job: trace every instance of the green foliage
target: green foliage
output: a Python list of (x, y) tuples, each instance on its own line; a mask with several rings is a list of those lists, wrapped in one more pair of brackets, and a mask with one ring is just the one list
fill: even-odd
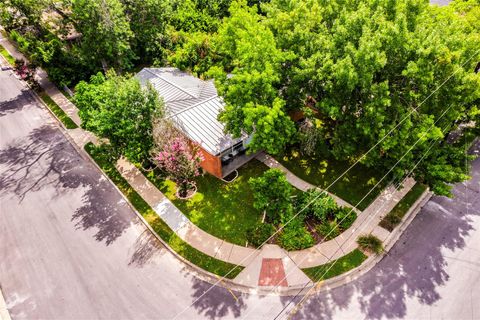
[(260, 224), (253, 228), (248, 230), (246, 236), (250, 244), (258, 248), (266, 241), (270, 238), (275, 231), (275, 227), (273, 225), (266, 223), (262, 223), (264, 224)]
[(123, 0), (125, 7), (125, 11), (129, 19), (130, 28), (133, 33), (132, 46), (137, 56), (146, 62), (155, 60), (160, 64), (166, 57), (166, 48), (170, 47), (170, 40), (167, 33), (169, 19), (172, 14), (171, 4), (169, 0), (144, 0), (140, 1), (134, 0)]
[(202, 32), (195, 32), (189, 33), (181, 32), (177, 34), (177, 45), (176, 49), (168, 58), (169, 63), (182, 70), (186, 70), (200, 76), (206, 73), (212, 66), (214, 62), (214, 54), (211, 47), (212, 35)]
[(299, 196), (298, 210), (305, 208), (303, 211), (306, 215), (310, 217), (314, 217), (322, 221), (332, 217), (334, 213), (338, 207), (334, 199), (325, 192), (319, 189), (309, 189), (304, 193)]
[(380, 222), (379, 225), (389, 231), (393, 231), (396, 225), (398, 225), (402, 220), (402, 219), (411, 207), (427, 189), (425, 185), (417, 183), (412, 188), (397, 204)]
[(75, 23), (76, 30), (82, 34), (81, 41), (81, 48), (85, 57), (90, 57), (90, 61), (97, 64), (101, 62), (104, 69), (110, 66), (122, 69), (126, 69), (132, 66), (132, 62), (135, 57), (130, 45), (133, 35), (128, 19), (125, 13), (124, 5), (118, 0), (72, 0), (72, 19)]
[(302, 220), (296, 218), (288, 223), (280, 233), (278, 240), (281, 247), (289, 251), (294, 250), (299, 250), (304, 249), (310, 247), (314, 244), (314, 240), (312, 236), (305, 227)]
[(91, 143), (87, 143), (85, 147), (86, 152), (90, 155), (101, 169), (126, 197), (133, 206), (142, 216), (152, 228), (158, 236), (169, 245), (171, 249), (175, 251), (181, 256), (192, 263), (209, 272), (232, 279), (241, 272), (243, 268), (211, 257), (192, 247), (177, 236), (152, 208), (145, 201), (128, 183), (120, 174), (117, 170), (114, 164), (117, 158), (109, 147), (104, 145), (97, 147)]
[(347, 272), (361, 265), (368, 257), (356, 248), (355, 250), (340, 258), (331, 262), (315, 267), (302, 269), (303, 272), (313, 281), (317, 282), (321, 280), (325, 280), (339, 275)]
[(172, 25), (178, 30), (190, 32), (194, 32), (198, 31), (203, 32), (211, 32), (215, 31), (220, 23), (222, 18), (228, 14), (228, 10), (231, 0), (173, 0), (172, 3), (173, 8)]
[(344, 207), (340, 207), (335, 211), (334, 215), (336, 220), (338, 221), (340, 229), (343, 231), (348, 229), (353, 223), (356, 219), (357, 218), (357, 214), (352, 208)]
[(82, 120), (82, 127), (95, 133), (102, 137), (107, 138), (117, 154), (122, 154), (134, 162), (141, 163), (149, 158), (149, 153), (153, 146), (152, 129), (152, 119), (163, 114), (163, 105), (154, 89), (150, 87), (142, 88), (137, 78), (130, 78), (116, 75), (111, 72), (105, 77), (100, 73), (92, 77), (89, 83), (81, 81), (76, 87), (74, 101), (80, 110), (79, 115)]
[(375, 236), (370, 234), (366, 235), (359, 236), (357, 242), (359, 246), (362, 250), (378, 254), (382, 253), (384, 250), (382, 241)]
[(67, 129), (73, 129), (78, 128), (78, 127), (68, 115), (48, 96), (45, 92), (41, 92), (39, 95), (42, 100), (55, 115), (63, 124)]
[[(234, 1), (230, 8), (231, 16), (225, 19), (215, 38), (215, 53), (219, 62), (216, 67), (211, 69), (209, 75), (214, 77), (220, 93), (225, 98), (226, 108), (218, 118), (225, 123), (226, 130), (235, 136), (239, 136), (244, 132), (254, 135), (249, 147), (253, 151), (264, 149), (271, 153), (279, 153), (287, 143), (292, 139), (295, 129), (292, 121), (284, 111), (285, 103), (279, 96), (279, 73), (283, 63), (288, 58), (277, 48), (272, 32), (265, 26), (255, 8), (248, 7), (244, 1)], [(231, 76), (226, 75), (231, 72)]]
[(324, 239), (325, 240), (330, 240), (340, 235), (341, 231), (338, 224), (336, 219), (328, 221), (327, 219), (320, 224), (316, 226), (316, 230), (320, 236), (321, 235)]
[(286, 221), (292, 214), (293, 208), (291, 199), (293, 188), (287, 180), (284, 173), (278, 169), (268, 169), (263, 175), (256, 178), (250, 178), (249, 183), (253, 191), (254, 199), (254, 207), (259, 210), (265, 211), (269, 222), (278, 223), (282, 221)]
[[(324, 124), (322, 129), (331, 153), (339, 160), (356, 159), (367, 151), (404, 118), (404, 122), (381, 142), (377, 151), (369, 153), (361, 162), (382, 171), (390, 167), (421, 137), (420, 143), (401, 162), (393, 174), (398, 177), (403, 175), (425, 152), (431, 141), (445, 138), (439, 129), (447, 126), (448, 132), (457, 117), (465, 113), (466, 108), (480, 97), (480, 74), (474, 75), (473, 70), (478, 58), (467, 61), (478, 49), (480, 34), (478, 30), (478, 3), (472, 1), (462, 8), (458, 6), (434, 7), (421, 0), (383, 1), (328, 1), (313, 0), (294, 2), (275, 0), (264, 6), (267, 16), (265, 22), (273, 32), (277, 47), (289, 55), (288, 66), (281, 69), (282, 96), (293, 109), (304, 105), (314, 107)], [(445, 148), (438, 147), (426, 162), (431, 166), (417, 168), (434, 191), (441, 194), (449, 193), (447, 183), (466, 179), (465, 173)], [(450, 105), (452, 106), (428, 134), (430, 127)], [(409, 112), (432, 93), (431, 97), (415, 112)], [(447, 83), (442, 82), (455, 72)]]

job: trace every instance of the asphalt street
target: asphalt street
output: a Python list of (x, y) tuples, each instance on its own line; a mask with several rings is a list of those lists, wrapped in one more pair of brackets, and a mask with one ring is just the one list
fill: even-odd
[[(190, 271), (155, 240), (137, 218), (118, 192), (84, 156), (73, 148), (47, 110), (40, 106), (8, 71), (0, 71), (0, 286), (12, 319), (119, 319), (172, 318), (184, 310), (177, 319), (224, 318), (272, 319), (291, 301), (289, 297), (261, 297), (231, 292), (219, 287), (214, 288), (198, 300), (191, 308), (185, 309), (211, 286), (195, 278)], [(455, 198), (435, 197), (427, 204), (388, 255), (366, 275), (348, 285), (314, 295), (295, 313), (294, 318), (307, 319), (333, 318), (338, 319), (480, 319), (480, 159), (473, 163), (473, 179), (455, 187)]]

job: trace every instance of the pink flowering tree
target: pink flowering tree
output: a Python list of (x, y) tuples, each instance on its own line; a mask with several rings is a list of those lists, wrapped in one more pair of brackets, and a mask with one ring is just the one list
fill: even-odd
[(194, 186), (193, 182), (194, 178), (200, 175), (200, 164), (203, 160), (203, 157), (198, 147), (191, 146), (183, 136), (179, 135), (166, 142), (161, 149), (154, 157), (154, 160), (157, 166), (168, 174), (173, 181), (177, 184), (179, 196), (186, 196), (188, 193)]
[(15, 62), (14, 70), (19, 77), (23, 80), (27, 82), (32, 88), (32, 89), (36, 90), (40, 87), (38, 83), (35, 79), (36, 67), (37, 69), (36, 65), (32, 64), (28, 64), (22, 59), (16, 59)]

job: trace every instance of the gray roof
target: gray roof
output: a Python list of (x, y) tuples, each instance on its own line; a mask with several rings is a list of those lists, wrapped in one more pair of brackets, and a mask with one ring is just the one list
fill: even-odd
[(218, 155), (243, 139), (234, 139), (229, 135), (224, 133), (224, 125), (217, 120), (218, 114), (223, 110), (224, 106), (222, 98), (218, 96), (217, 91), (214, 85), (213, 81), (205, 81), (191, 75), (176, 68), (145, 68), (136, 75), (142, 84), (150, 82), (165, 102), (167, 116), (171, 118), (179, 129), (187, 135), (191, 140), (196, 142), (204, 149), (213, 155)]

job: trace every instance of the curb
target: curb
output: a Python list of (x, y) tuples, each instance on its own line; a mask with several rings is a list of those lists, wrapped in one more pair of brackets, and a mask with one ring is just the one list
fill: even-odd
[(6, 302), (3, 296), (2, 291), (0, 286), (0, 320), (11, 320), (11, 318), (9, 312), (7, 308)]

